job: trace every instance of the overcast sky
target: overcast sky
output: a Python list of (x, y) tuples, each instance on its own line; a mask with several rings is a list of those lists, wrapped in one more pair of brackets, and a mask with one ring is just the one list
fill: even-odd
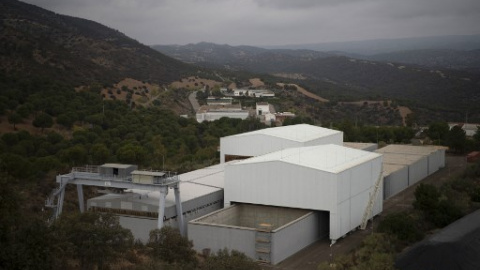
[(162, 44), (185, 44), (206, 41), (220, 44), (261, 46), (266, 45), (284, 45), (389, 38), (447, 35), (461, 35), (480, 34), (480, 0), (23, 0), (58, 13), (93, 20), (120, 31), (133, 38), (147, 45)]

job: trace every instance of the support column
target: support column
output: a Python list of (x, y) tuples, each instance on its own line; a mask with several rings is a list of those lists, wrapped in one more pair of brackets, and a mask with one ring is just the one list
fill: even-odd
[(180, 195), (180, 190), (178, 182), (174, 188), (175, 200), (176, 205), (177, 221), (181, 236), (185, 236), (184, 229), (184, 221), (182, 205)]
[(66, 180), (64, 184), (64, 180), (63, 180), (60, 175), (60, 187), (61, 191), (59, 196), (58, 199), (57, 207), (56, 212), (55, 218), (57, 219), (60, 216), (62, 212), (64, 199), (66, 184)]
[(163, 227), (163, 220), (165, 213), (165, 200), (166, 196), (168, 193), (168, 187), (164, 187), (166, 186), (162, 187), (161, 186), (159, 202), (158, 219), (158, 223), (157, 228), (160, 229)]
[(83, 185), (79, 184), (77, 184), (77, 190), (78, 198), (79, 208), (81, 213), (84, 213), (85, 209), (84, 202)]

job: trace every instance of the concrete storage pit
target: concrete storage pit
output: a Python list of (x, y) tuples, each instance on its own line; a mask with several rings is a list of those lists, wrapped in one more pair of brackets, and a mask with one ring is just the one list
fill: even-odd
[(274, 230), (309, 213), (311, 211), (299, 209), (292, 209), (279, 207), (245, 204), (238, 204), (231, 207), (207, 216), (196, 220), (196, 222), (207, 223), (239, 227), (243, 227), (255, 229), (262, 227), (268, 226), (270, 230)]
[(193, 241), (194, 249), (201, 253), (207, 250), (214, 252), (225, 248), (242, 252), (249, 257), (255, 260), (266, 263), (277, 264), (302, 249), (320, 239), (328, 237), (329, 233), (329, 213), (325, 212), (260, 205), (244, 204), (236, 204), (230, 207), (214, 212), (206, 216), (190, 221), (188, 225), (189, 239)]

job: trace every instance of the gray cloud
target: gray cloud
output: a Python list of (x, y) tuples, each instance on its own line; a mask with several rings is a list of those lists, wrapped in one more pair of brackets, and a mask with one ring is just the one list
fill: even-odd
[(81, 0), (25, 0), (25, 1), (59, 13), (85, 18), (96, 21), (118, 30), (146, 44), (183, 44), (204, 41), (235, 45), (264, 45), (295, 44), (385, 38), (461, 34), (480, 34), (480, 1), (475, 0), (299, 0)]

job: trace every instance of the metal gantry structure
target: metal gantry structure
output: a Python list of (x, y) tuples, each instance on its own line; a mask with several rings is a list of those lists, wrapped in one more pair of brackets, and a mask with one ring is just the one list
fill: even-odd
[[(183, 230), (184, 220), (182, 206), (180, 196), (180, 181), (176, 173), (156, 171), (148, 171), (136, 170), (136, 165), (110, 164), (100, 166), (73, 167), (70, 173), (56, 176), (56, 181), (59, 186), (53, 190), (49, 197), (46, 199), (45, 206), (53, 209), (52, 221), (58, 218), (62, 212), (65, 194), (65, 189), (68, 184), (72, 184), (77, 186), (77, 191), (79, 206), (81, 212), (85, 212), (83, 186), (94, 186), (107, 188), (130, 189), (134, 189), (160, 192), (159, 201), (157, 229), (163, 227), (165, 211), (165, 201), (168, 193), (168, 189), (174, 189), (176, 209), (180, 232), (182, 235), (186, 235)], [(126, 170), (122, 175), (117, 167), (128, 168), (129, 165), (133, 169), (130, 171)], [(106, 172), (105, 168), (114, 173)]]

